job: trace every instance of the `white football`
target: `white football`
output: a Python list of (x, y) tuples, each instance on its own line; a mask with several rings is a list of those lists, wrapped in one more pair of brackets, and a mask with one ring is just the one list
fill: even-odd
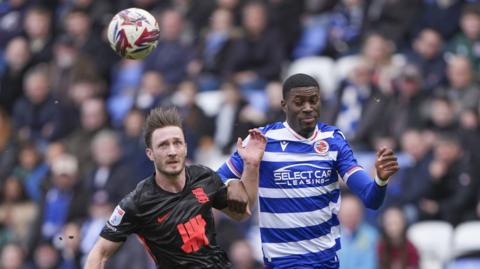
[(112, 49), (118, 53), (122, 57), (129, 59), (144, 59), (157, 45), (160, 31), (155, 17), (145, 10), (137, 8), (130, 8), (121, 11), (114, 16), (110, 22), (108, 28), (108, 39)]

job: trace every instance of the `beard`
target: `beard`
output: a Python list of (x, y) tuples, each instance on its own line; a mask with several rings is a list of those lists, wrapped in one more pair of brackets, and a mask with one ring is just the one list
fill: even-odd
[(181, 159), (183, 160), (180, 160), (179, 164), (177, 164), (178, 168), (176, 169), (174, 169), (170, 168), (168, 164), (164, 163), (163, 164), (160, 160), (156, 160), (155, 163), (156, 170), (160, 173), (168, 177), (175, 177), (179, 175), (185, 168), (185, 158)]

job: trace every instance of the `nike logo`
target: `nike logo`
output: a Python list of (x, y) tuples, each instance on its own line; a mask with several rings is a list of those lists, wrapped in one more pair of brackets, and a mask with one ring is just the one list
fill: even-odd
[(289, 143), (285, 141), (281, 141), (280, 145), (282, 149), (282, 151), (285, 151), (286, 148), (288, 144)]
[(169, 216), (171, 212), (166, 213), (165, 215), (157, 217), (157, 223), (161, 223)]

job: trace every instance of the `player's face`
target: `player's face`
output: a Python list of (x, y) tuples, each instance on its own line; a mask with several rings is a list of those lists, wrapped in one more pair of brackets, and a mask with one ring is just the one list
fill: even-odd
[(286, 114), (287, 121), (291, 128), (304, 137), (310, 137), (315, 129), (320, 113), (320, 100), (319, 89), (316, 87), (299, 87), (291, 89), (286, 98), (286, 100), (282, 100), (282, 107)]
[(157, 129), (152, 133), (151, 144), (151, 148), (146, 148), (146, 153), (150, 160), (154, 162), (157, 173), (159, 173), (170, 177), (179, 175), (185, 167), (185, 160), (187, 153), (187, 147), (182, 129), (176, 126), (169, 126)]

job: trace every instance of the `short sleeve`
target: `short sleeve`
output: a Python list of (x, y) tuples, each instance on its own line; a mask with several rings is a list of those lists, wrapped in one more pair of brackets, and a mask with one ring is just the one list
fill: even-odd
[(213, 194), (212, 201), (212, 207), (221, 210), (227, 207), (227, 187), (223, 182), (219, 175), (216, 172), (212, 171), (212, 179), (214, 182), (216, 189), (215, 193)]
[(358, 163), (348, 142), (340, 130), (336, 130), (334, 134), (334, 138), (336, 143), (338, 147), (338, 155), (337, 160), (335, 164), (335, 167), (340, 176), (346, 181), (350, 175), (359, 169), (363, 169)]
[(243, 161), (239, 154), (235, 150), (235, 153), (231, 155), (227, 161), (217, 170), (217, 172), (223, 182), (225, 182), (228, 180), (233, 178), (240, 179), (243, 171)]
[(100, 236), (108, 240), (116, 242), (121, 242), (125, 241), (130, 234), (135, 232), (137, 227), (136, 215), (136, 211), (131, 197), (127, 196), (116, 206), (109, 219), (106, 223), (100, 234)]

